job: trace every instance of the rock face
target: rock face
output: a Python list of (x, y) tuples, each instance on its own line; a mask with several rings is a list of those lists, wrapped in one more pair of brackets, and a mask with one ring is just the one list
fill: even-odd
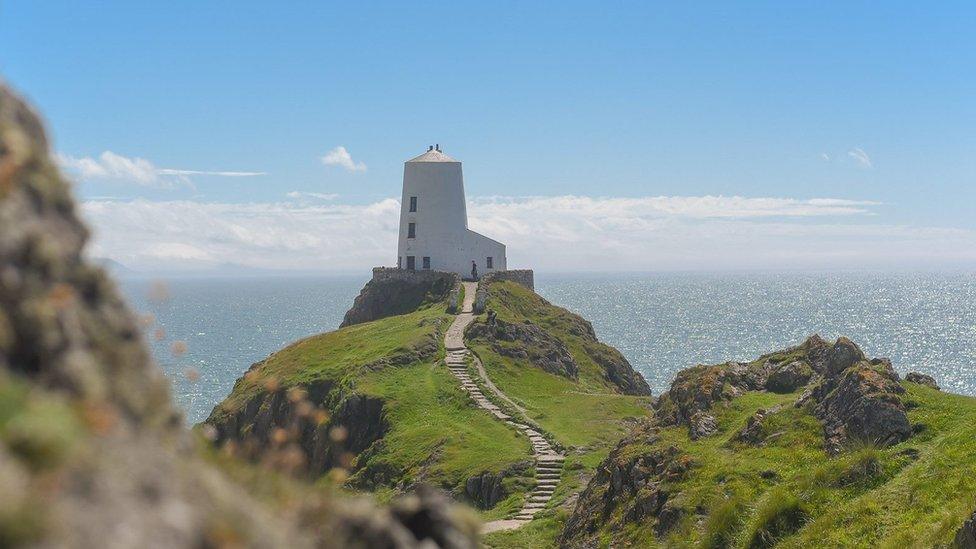
[(613, 516), (621, 516), (624, 522), (644, 523), (654, 521), (654, 531), (660, 535), (665, 534), (684, 511), (669, 503), (672, 495), (667, 484), (683, 478), (694, 465), (693, 459), (672, 445), (638, 454), (628, 451), (629, 447), (635, 444), (652, 444), (660, 440), (655, 429), (651, 424), (643, 424), (629, 437), (621, 442), (600, 465), (595, 474), (579, 497), (575, 509), (567, 521), (559, 541), (562, 547), (587, 547), (596, 546), (592, 535)]
[(906, 375), (906, 381), (927, 386), (936, 390), (941, 390), (941, 389), (933, 377), (928, 375), (916, 372), (911, 372)]
[[(683, 518), (698, 511), (681, 505), (687, 499), (673, 482), (695, 473), (694, 460), (679, 448), (661, 443), (661, 429), (677, 427), (687, 428), (691, 441), (717, 436), (720, 431), (716, 415), (745, 392), (793, 393), (804, 390), (795, 407), (784, 407), (802, 414), (813, 414), (822, 424), (825, 448), (830, 455), (842, 452), (853, 439), (883, 446), (895, 444), (911, 436), (913, 431), (900, 396), (904, 391), (888, 359), (868, 360), (858, 346), (844, 337), (831, 344), (814, 335), (800, 345), (765, 355), (749, 363), (732, 362), (681, 370), (667, 392), (663, 393), (654, 404), (654, 416), (621, 442), (599, 468), (580, 497), (559, 539), (564, 547), (592, 547), (610, 533), (611, 538), (635, 526), (653, 524), (653, 533), (659, 538)], [(771, 444), (782, 432), (770, 433), (769, 419), (785, 409), (780, 406), (757, 410), (742, 426), (727, 434), (728, 441), (755, 447)], [(776, 473), (768, 470), (766, 479), (776, 479)]]
[(547, 372), (576, 380), (580, 368), (564, 344), (547, 331), (535, 325), (527, 323), (510, 323), (499, 320), (493, 327), (483, 324), (475, 324), (468, 332), (468, 336), (473, 338), (484, 337), (492, 341), (492, 349), (502, 356), (525, 359)]
[(457, 308), (460, 290), (460, 278), (457, 274), (434, 271), (414, 271), (390, 268), (375, 268), (371, 279), (355, 299), (352, 307), (345, 315), (341, 327), (348, 326), (414, 311), (423, 304), (444, 300), (449, 297), (453, 308)]
[(954, 544), (957, 549), (976, 549), (976, 512), (960, 527), (954, 538)]
[(76, 215), (69, 188), (56, 169), (38, 118), (5, 88), (0, 85), (0, 399), (5, 403), (0, 429), (0, 546), (29, 545), (44, 547), (186, 547), (240, 546), (263, 547), (430, 547), (475, 547), (474, 531), (442, 498), (421, 493), (389, 509), (377, 509), (366, 503), (309, 493), (284, 510), (270, 507), (199, 455), (195, 439), (185, 430), (167, 392), (165, 379), (151, 362), (135, 320), (102, 270), (83, 260), (82, 251), (88, 234)]
[[(492, 327), (481, 321), (474, 323), (466, 330), (466, 338), (484, 342), (498, 355), (522, 360), (549, 373), (577, 380), (579, 375), (582, 361), (590, 360), (601, 370), (603, 379), (623, 394), (643, 396), (652, 394), (647, 383), (619, 351), (599, 341), (590, 322), (567, 310), (553, 305), (537, 294), (523, 291), (499, 300), (503, 302), (515, 302), (519, 310), (508, 319), (499, 317)], [(496, 290), (502, 281), (523, 285), (521, 281), (504, 279), (499, 272), (497, 277), (487, 277), (478, 288), (479, 299), (486, 301), (493, 292), (510, 290)], [(580, 349), (586, 356), (572, 355), (571, 346)], [(532, 320), (536, 315), (545, 318), (545, 322)], [(507, 271), (508, 275), (521, 271)]]
[[(383, 438), (390, 429), (384, 415), (384, 401), (355, 392), (331, 379), (322, 379), (291, 387), (258, 391), (232, 413), (227, 413), (222, 404), (215, 407), (205, 424), (214, 428), (214, 442), (219, 446), (230, 444), (244, 457), (256, 461), (275, 459), (284, 451), (294, 452), (294, 472), (316, 478), (338, 466), (348, 467), (349, 462)], [(366, 366), (367, 371), (405, 365), (434, 358), (439, 349), (435, 335), (410, 348), (401, 348), (396, 352)], [(352, 467), (360, 487), (372, 489), (383, 484), (398, 472), (386, 470), (359, 471)], [(287, 448), (276, 442), (276, 438), (285, 438), (290, 444)], [(257, 372), (263, 363), (255, 363), (250, 371)], [(245, 383), (249, 373), (236, 382)]]
[(827, 448), (830, 453), (837, 454), (849, 440), (858, 440), (884, 446), (892, 445), (907, 439), (912, 434), (905, 407), (899, 396), (904, 392), (889, 361), (876, 359), (870, 362), (862, 360), (837, 373), (834, 377), (827, 378), (814, 392), (814, 397), (818, 402), (814, 412), (823, 423)]
[(797, 360), (786, 364), (782, 364), (769, 373), (765, 386), (766, 390), (778, 393), (791, 393), (804, 386), (809, 382), (813, 375), (813, 370), (806, 362)]

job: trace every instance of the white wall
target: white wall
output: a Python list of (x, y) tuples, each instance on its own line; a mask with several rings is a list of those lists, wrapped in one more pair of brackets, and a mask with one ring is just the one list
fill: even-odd
[[(404, 164), (403, 190), (401, 204), (398, 256), (402, 261), (401, 268), (407, 268), (407, 256), (415, 256), (415, 269), (423, 269), (422, 257), (427, 256), (431, 258), (431, 269), (457, 273), (465, 277), (470, 276), (472, 260), (476, 262), (480, 274), (487, 273), (486, 257), (493, 256), (494, 270), (504, 270), (507, 264), (504, 245), (467, 229), (466, 208), (461, 163), (438, 151), (431, 151)], [(416, 223), (416, 238), (407, 238), (409, 223)], [(417, 212), (409, 212), (410, 199), (413, 195), (417, 197)]]

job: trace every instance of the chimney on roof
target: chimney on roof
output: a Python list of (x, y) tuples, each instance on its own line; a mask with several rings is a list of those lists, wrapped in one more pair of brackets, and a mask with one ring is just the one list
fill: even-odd
[(435, 146), (435, 150), (439, 152), (440, 152), (439, 144), (436, 144)]

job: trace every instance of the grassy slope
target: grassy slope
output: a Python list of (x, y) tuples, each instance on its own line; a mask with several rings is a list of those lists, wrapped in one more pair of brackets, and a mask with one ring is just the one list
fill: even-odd
[[(485, 345), (469, 341), (469, 345), (480, 356), (491, 379), (498, 387), (526, 409), (532, 419), (553, 436), (557, 442), (569, 449), (563, 479), (556, 492), (551, 506), (555, 507), (582, 488), (581, 474), (588, 475), (608, 453), (610, 448), (624, 435), (630, 423), (627, 419), (648, 416), (649, 398), (628, 396), (617, 393), (603, 378), (602, 370), (583, 350), (584, 341), (568, 331), (574, 323), (565, 309), (549, 305), (532, 292), (512, 282), (496, 282), (491, 285), (488, 307), (496, 311), (498, 318), (510, 322), (531, 322), (547, 330), (566, 344), (580, 368), (578, 382), (548, 373), (522, 360), (500, 356)], [(538, 519), (518, 530), (487, 535), (484, 542), (490, 547), (541, 547), (552, 546), (565, 518), (565, 510), (559, 508), (553, 513)]]
[(255, 373), (239, 380), (232, 393), (221, 405), (225, 412), (235, 410), (263, 390), (269, 380), (284, 388), (324, 379), (334, 379), (350, 390), (382, 398), (385, 402), (385, 413), (392, 430), (383, 438), (381, 449), (370, 456), (369, 460), (388, 463), (407, 472), (402, 480), (409, 482), (422, 478), (431, 483), (450, 488), (462, 487), (465, 479), (485, 471), (498, 472), (531, 456), (528, 442), (484, 412), (474, 407), (439, 359), (443, 357), (443, 350), (433, 359), (402, 366), (367, 367), (385, 357), (405, 352), (435, 337), (439, 344), (453, 316), (445, 313), (443, 304), (436, 303), (412, 313), (356, 325), (301, 340), (270, 356), (256, 367)]
[[(949, 543), (955, 530), (976, 505), (976, 399), (942, 393), (906, 382), (906, 398), (919, 404), (910, 414), (912, 422), (926, 424), (926, 430), (903, 443), (883, 450), (871, 447), (855, 448), (832, 460), (824, 453), (821, 426), (809, 413), (791, 406), (797, 395), (748, 393), (718, 412), (720, 434), (692, 442), (684, 426), (661, 430), (662, 439), (654, 445), (676, 445), (695, 460), (691, 476), (666, 488), (678, 493), (683, 508), (701, 508), (701, 515), (688, 515), (665, 540), (655, 540), (651, 531), (652, 522), (628, 526), (622, 538), (641, 546), (732, 547), (766, 546), (761, 540), (784, 547), (933, 547)], [(754, 447), (730, 441), (755, 411), (779, 403), (787, 404), (774, 418), (767, 432), (784, 432), (765, 447)], [(798, 531), (771, 540), (762, 536), (762, 530), (778, 517), (788, 516), (790, 510), (798, 510)], [(635, 443), (628, 451), (637, 452), (648, 449)], [(776, 476), (765, 480), (760, 473), (774, 471)], [(609, 542), (611, 532), (604, 532), (604, 543)], [(917, 460), (908, 454), (918, 451)]]

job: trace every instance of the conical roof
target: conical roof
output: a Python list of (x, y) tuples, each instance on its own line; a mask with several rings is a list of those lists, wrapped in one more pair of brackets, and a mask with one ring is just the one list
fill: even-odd
[(424, 153), (407, 161), (408, 162), (459, 162), (439, 150), (431, 149)]

